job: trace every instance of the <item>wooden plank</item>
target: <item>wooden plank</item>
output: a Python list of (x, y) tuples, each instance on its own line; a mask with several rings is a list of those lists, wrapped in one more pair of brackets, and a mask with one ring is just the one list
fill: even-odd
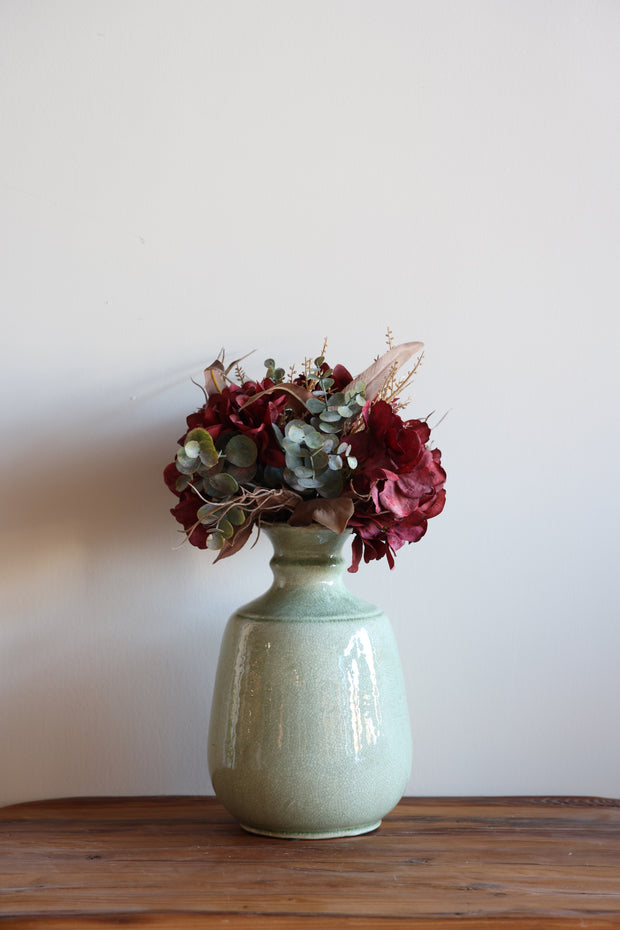
[(328, 926), (402, 928), (404, 920), (419, 930), (461, 927), (470, 929), (502, 926), (503, 930), (620, 927), (620, 802), (606, 799), (548, 798), (403, 799), (377, 832), (363, 836), (323, 841), (269, 839), (245, 833), (212, 797), (170, 797), (162, 798), (80, 798), (29, 803), (0, 810), (0, 928), (56, 928), (76, 919), (85, 927), (129, 926), (176, 927), (261, 927)]

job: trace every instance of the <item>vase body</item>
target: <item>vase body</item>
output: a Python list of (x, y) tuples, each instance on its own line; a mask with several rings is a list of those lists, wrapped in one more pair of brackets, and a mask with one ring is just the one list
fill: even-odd
[(411, 738), (406, 696), (398, 652), (389, 620), (378, 608), (354, 596), (344, 585), (342, 547), (347, 537), (318, 526), (296, 527), (280, 524), (266, 529), (275, 550), (271, 563), (274, 579), (270, 590), (232, 615), (225, 629), (216, 676), (209, 732), (209, 767), (216, 796), (246, 830), (271, 836), (324, 838), (359, 834), (375, 829), (403, 795), (411, 769)]

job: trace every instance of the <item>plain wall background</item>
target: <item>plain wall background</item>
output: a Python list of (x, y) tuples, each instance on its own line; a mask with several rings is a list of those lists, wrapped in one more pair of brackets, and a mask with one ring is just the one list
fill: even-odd
[(407, 415), (449, 414), (435, 432), (448, 473), (448, 505), (420, 543), (400, 551), (394, 571), (376, 563), (347, 578), (351, 587), (389, 612), (400, 647), (411, 706), (415, 758), (408, 794), (620, 794), (619, 472), (620, 6), (615, 0), (340, 1), (4, 0), (0, 8), (1, 418), (0, 803), (66, 795), (211, 793), (205, 758), (208, 712), (220, 637), (228, 614), (267, 587), (268, 541), (213, 568), (211, 556), (179, 543), (161, 473), (202, 394), (191, 382), (225, 345), (230, 359), (256, 348), (245, 369), (261, 377), (263, 357), (298, 364), (329, 338), (328, 359), (360, 372), (383, 348), (387, 325), (397, 340), (424, 339), (427, 351)]

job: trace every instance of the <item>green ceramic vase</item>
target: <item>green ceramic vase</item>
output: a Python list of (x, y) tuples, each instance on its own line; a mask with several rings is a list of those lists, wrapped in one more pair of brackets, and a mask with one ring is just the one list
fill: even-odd
[(354, 596), (344, 585), (342, 548), (349, 534), (339, 535), (317, 525), (296, 528), (282, 523), (265, 529), (273, 545), (273, 584), (265, 594), (238, 610), (228, 621), (222, 643), (215, 684), (209, 733), (209, 766), (215, 794), (227, 810), (250, 832), (289, 838), (325, 838), (361, 834), (375, 829), (403, 795), (411, 769), (411, 740), (407, 703), (398, 651), (388, 617), (376, 607)]

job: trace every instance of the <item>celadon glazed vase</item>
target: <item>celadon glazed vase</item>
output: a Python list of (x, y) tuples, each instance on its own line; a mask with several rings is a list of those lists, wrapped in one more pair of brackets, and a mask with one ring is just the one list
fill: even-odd
[(328, 838), (362, 834), (378, 827), (383, 817), (399, 802), (411, 771), (411, 735), (405, 690), (399, 656), (389, 619), (382, 611), (352, 594), (343, 584), (343, 546), (349, 534), (337, 534), (316, 524), (306, 527), (276, 524), (264, 529), (273, 544), (271, 589), (233, 614), (226, 626), (217, 669), (209, 732), (209, 767), (215, 794), (226, 809), (250, 832), (286, 838)]

